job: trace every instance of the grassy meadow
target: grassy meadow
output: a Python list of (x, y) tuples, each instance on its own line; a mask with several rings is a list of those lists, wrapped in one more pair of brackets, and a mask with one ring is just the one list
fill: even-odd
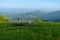
[(1, 22), (0, 25), (0, 40), (60, 40), (60, 22), (53, 22), (41, 23), (40, 26), (18, 26), (12, 25), (12, 23), (5, 22)]

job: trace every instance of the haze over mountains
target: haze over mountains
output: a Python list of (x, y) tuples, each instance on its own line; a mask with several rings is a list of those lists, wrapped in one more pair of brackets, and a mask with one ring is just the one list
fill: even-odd
[(15, 21), (14, 16), (19, 17), (24, 17), (22, 18), (27, 17), (29, 17), (31, 14), (33, 18), (34, 15), (35, 17), (40, 19), (43, 20), (56, 21), (60, 21), (60, 10), (56, 11), (52, 11), (50, 12), (46, 11), (46, 12), (42, 10), (30, 9), (0, 9), (0, 14), (3, 14), (4, 15), (9, 19), (13, 20), (14, 19)]

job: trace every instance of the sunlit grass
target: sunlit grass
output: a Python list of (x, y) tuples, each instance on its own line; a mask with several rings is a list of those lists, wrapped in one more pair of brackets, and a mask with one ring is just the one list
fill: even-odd
[(0, 23), (0, 40), (60, 40), (60, 22), (45, 22), (41, 24), (39, 25), (41, 26), (17, 26), (13, 25), (9, 22), (10, 23), (4, 22), (2, 23)]

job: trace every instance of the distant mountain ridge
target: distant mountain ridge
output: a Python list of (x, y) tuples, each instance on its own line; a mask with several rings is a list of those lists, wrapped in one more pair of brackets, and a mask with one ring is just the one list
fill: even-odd
[(27, 12), (24, 14), (15, 14), (16, 17), (24, 18), (28, 17), (32, 17), (39, 18), (40, 19), (45, 13), (39, 10), (31, 12)]
[[(58, 21), (58, 19), (60, 19), (60, 10), (58, 11), (51, 12), (49, 13), (44, 15), (43, 17), (44, 18), (42, 19), (47, 18), (46, 20)], [(59, 21), (60, 21), (60, 20), (59, 20)]]
[(18, 10), (14, 9), (8, 9), (10, 10), (7, 9), (3, 10), (5, 9), (0, 9), (0, 14), (4, 14), (7, 18), (13, 20), (13, 19), (16, 20), (13, 18), (18, 17), (20, 18), (21, 16), (22, 18), (29, 17), (31, 15), (32, 16), (36, 16), (34, 17), (38, 18), (42, 20), (55, 21), (60, 21), (60, 10), (51, 12), (44, 12), (40, 10), (35, 10), (23, 9), (16, 9)]

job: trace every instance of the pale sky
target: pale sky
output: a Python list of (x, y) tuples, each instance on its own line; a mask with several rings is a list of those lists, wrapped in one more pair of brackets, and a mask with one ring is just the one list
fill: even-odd
[(40, 9), (38, 8), (43, 9), (56, 10), (60, 10), (60, 0), (0, 0), (0, 8), (37, 8)]

